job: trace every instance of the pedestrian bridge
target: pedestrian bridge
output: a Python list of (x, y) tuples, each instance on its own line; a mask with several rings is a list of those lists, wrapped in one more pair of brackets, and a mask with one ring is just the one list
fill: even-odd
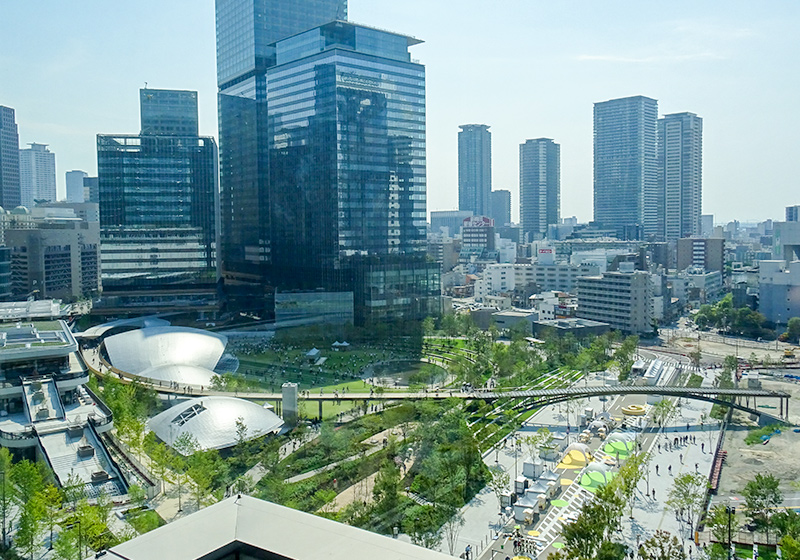
[(761, 414), (765, 412), (758, 409), (758, 399), (778, 399), (777, 408), (780, 418), (787, 419), (790, 394), (786, 392), (751, 388), (726, 388), (706, 387), (694, 388), (674, 386), (619, 386), (581, 387), (576, 386), (554, 389), (543, 389), (491, 391), (477, 391), (473, 393), (461, 395), (452, 395), (489, 400), (495, 400), (501, 398), (515, 398), (529, 400), (528, 408), (555, 404), (575, 399), (603, 396), (630, 395), (658, 395), (678, 397), (704, 401), (732, 407), (753, 414)]

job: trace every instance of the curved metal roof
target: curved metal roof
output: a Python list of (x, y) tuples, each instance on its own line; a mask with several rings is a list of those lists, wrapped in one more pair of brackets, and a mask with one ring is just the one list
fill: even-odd
[(196, 440), (200, 449), (221, 449), (233, 446), (237, 441), (237, 419), (241, 418), (247, 429), (246, 439), (251, 439), (279, 431), (283, 425), (283, 420), (271, 411), (252, 402), (237, 398), (220, 396), (212, 396), (186, 400), (157, 415), (148, 421), (148, 427), (163, 441), (170, 446), (185, 433), (191, 434)]
[[(161, 326), (129, 331), (106, 338), (105, 344), (110, 360), (114, 367), (131, 374), (142, 375), (146, 371), (156, 371), (164, 366), (191, 366), (213, 371), (224, 352), (228, 340), (225, 336), (197, 329), (182, 327)], [(209, 384), (207, 380), (196, 384)], [(180, 373), (179, 369), (172, 372)]]

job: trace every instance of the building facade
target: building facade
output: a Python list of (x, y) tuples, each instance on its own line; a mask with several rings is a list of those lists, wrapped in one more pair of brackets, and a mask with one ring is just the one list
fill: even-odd
[(488, 125), (478, 124), (460, 125), (460, 130), (458, 134), (458, 169), (459, 211), (469, 211), (478, 216), (488, 216), (491, 212), (491, 194), (492, 188), (491, 167), (492, 163), (491, 152), (491, 133)]
[[(301, 8), (283, 7), (274, 28), (255, 30), (273, 38), (263, 67), (252, 68), (253, 76), (229, 85), (227, 71), (220, 75), (222, 217), (226, 284), (258, 283), (284, 290), (320, 289), (354, 292), (357, 322), (417, 316), (423, 309), (438, 310), (438, 289), (425, 283), (389, 300), (372, 299), (375, 280), (385, 266), (386, 291), (393, 292), (404, 285), (390, 282), (390, 273), (405, 265), (411, 277), (424, 281), (415, 271), (428, 268), (438, 276), (438, 264), (426, 262), (425, 110), (425, 67), (411, 60), (409, 47), (420, 42), (413, 38), (342, 21), (343, 2), (307, 2)], [(218, 57), (223, 57), (231, 26), (242, 25), (223, 9), (231, 2), (217, 2)], [(291, 25), (303, 28), (282, 30), (292, 10), (296, 10)], [(278, 2), (258, 2), (246, 8), (261, 10)], [(218, 59), (218, 67), (224, 72), (233, 61)], [(257, 123), (241, 120), (244, 115), (257, 115)], [(403, 312), (394, 305), (404, 301), (408, 304)], [(264, 82), (263, 96), (257, 84)]]
[(8, 247), (0, 245), (0, 302), (10, 301), (12, 297), (11, 259), (11, 249)]
[(441, 228), (446, 227), (448, 231), (448, 236), (453, 237), (460, 234), (463, 221), (473, 216), (472, 212), (456, 210), (448, 211), (431, 211), (431, 233), (438, 234), (442, 232)]
[(141, 135), (193, 136), (199, 136), (199, 127), (197, 91), (151, 89), (140, 89), (140, 107)]
[(725, 258), (725, 240), (721, 238), (682, 238), (677, 240), (677, 270), (684, 270), (691, 267), (702, 268), (708, 271), (719, 271), (721, 274), (724, 270)]
[(78, 170), (67, 171), (65, 175), (66, 185), (66, 201), (72, 203), (84, 203), (84, 182), (88, 175), (85, 171)]
[(638, 271), (633, 272), (607, 272), (597, 276), (589, 276), (578, 278), (577, 283), (578, 302), (577, 317), (607, 323), (614, 329), (633, 334), (653, 332), (652, 286), (649, 273)]
[(490, 217), (494, 220), (496, 227), (501, 227), (509, 225), (511, 222), (511, 192), (507, 190), (495, 190), (490, 193), (490, 198), (491, 212)]
[[(148, 126), (150, 133), (137, 135), (98, 135), (97, 142), (103, 280), (107, 303), (115, 308), (124, 308), (126, 296), (133, 307), (166, 305), (173, 308), (178, 301), (192, 302), (190, 306), (198, 305), (198, 297), (206, 302), (200, 307), (212, 307), (216, 304), (218, 212), (217, 149), (214, 138), (159, 132), (158, 125), (151, 122)], [(150, 109), (151, 118), (169, 128), (185, 129), (179, 123), (186, 120), (184, 106), (175, 119), (169, 119), (162, 107)], [(163, 95), (165, 90), (141, 90), (154, 98), (142, 103), (144, 107)], [(180, 291), (188, 294), (185, 300), (177, 296)], [(195, 118), (197, 111), (196, 97), (193, 97)]]
[(546, 235), (549, 225), (558, 224), (560, 220), (560, 146), (551, 139), (542, 138), (529, 140), (519, 146), (520, 200), (520, 215), (523, 231), (529, 240), (540, 239)]
[[(701, 235), (702, 195), (702, 119), (693, 113), (685, 112), (666, 115), (658, 121), (658, 166), (659, 196), (663, 198), (663, 236), (656, 235), (670, 242), (685, 237)], [(658, 208), (662, 207), (661, 200)], [(659, 229), (661, 224), (659, 215)]]
[(99, 223), (80, 219), (71, 208), (38, 207), (31, 211), (19, 209), (0, 217), (3, 238), (10, 251), (10, 273), (12, 295), (19, 300), (32, 295), (37, 298), (56, 298), (71, 299), (96, 295), (101, 291), (100, 264), (100, 244)]
[(35, 205), (35, 201), (48, 201), (53, 202), (57, 201), (56, 184), (56, 173), (55, 154), (49, 150), (47, 144), (30, 143), (28, 149), (19, 149), (20, 173), (20, 188), (22, 205), (31, 208)]
[(19, 138), (14, 109), (0, 105), (0, 206), (10, 210), (21, 204), (20, 181), (20, 171)]
[(241, 283), (244, 300), (251, 300), (264, 292), (259, 288), (269, 284), (269, 267), (272, 253), (271, 194), (267, 140), (267, 69), (276, 65), (276, 42), (280, 40), (332, 21), (347, 19), (347, 0), (311, 0), (288, 3), (278, 0), (216, 0), (217, 80), (218, 84), (221, 206), (221, 251), (226, 287)]
[(659, 206), (657, 144), (657, 100), (642, 96), (637, 96), (594, 103), (594, 220), (609, 228), (614, 229), (620, 238), (631, 238), (638, 234), (648, 237), (657, 236), (662, 229), (660, 225), (664, 210)]
[(758, 311), (764, 315), (768, 321), (772, 321), (779, 325), (786, 325), (791, 317), (800, 317), (800, 261), (787, 262), (782, 260), (763, 260), (759, 262), (758, 295)]
[(800, 221), (800, 206), (796, 205), (792, 206), (787, 206), (785, 210), (785, 222), (796, 222)]

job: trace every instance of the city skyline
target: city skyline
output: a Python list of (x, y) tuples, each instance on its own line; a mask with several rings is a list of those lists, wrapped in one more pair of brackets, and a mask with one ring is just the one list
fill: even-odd
[[(517, 146), (529, 137), (556, 137), (562, 145), (562, 216), (577, 215), (583, 222), (591, 218), (591, 110), (593, 102), (640, 94), (659, 100), (660, 115), (688, 111), (704, 116), (704, 213), (714, 213), (717, 221), (782, 219), (784, 207), (797, 202), (790, 191), (793, 181), (788, 155), (797, 150), (798, 113), (791, 100), (798, 78), (784, 70), (799, 53), (788, 32), (800, 18), (800, 9), (789, 1), (772, 5), (769, 14), (743, 3), (728, 4), (724, 14), (712, 5), (692, 7), (692, 19), (685, 16), (690, 3), (682, 2), (665, 7), (644, 7), (635, 14), (623, 5), (611, 11), (589, 6), (574, 11), (574, 5), (504, 5), (487, 14), (479, 10), (477, 2), (467, 2), (457, 14), (441, 6), (414, 3), (398, 6), (386, 1), (350, 0), (348, 19), (415, 35), (424, 41), (413, 53), (428, 68), (429, 210), (457, 208), (457, 126), (465, 122), (481, 122), (493, 127), (493, 187), (512, 190), (514, 220), (519, 220)], [(96, 164), (93, 148), (94, 134), (133, 129), (137, 115), (126, 114), (134, 92), (148, 81), (148, 87), (198, 90), (201, 98), (200, 134), (217, 136), (215, 88), (213, 3), (177, 2), (168, 6), (148, 2), (104, 11), (98, 1), (88, 1), (77, 7), (52, 3), (45, 12), (23, 4), (8, 7), (8, 16), (15, 24), (0, 42), (4, 54), (0, 59), (3, 76), (14, 76), (0, 87), (0, 103), (16, 109), (21, 147), (30, 142), (48, 143), (58, 156), (59, 193), (63, 196), (65, 170), (84, 169), (93, 176)], [(478, 42), (462, 31), (467, 23), (480, 17), (486, 39)], [(22, 51), (13, 48), (33, 33), (47, 39)], [(85, 21), (93, 33), (69, 34), (71, 21)], [(748, 200), (754, 184), (771, 194)], [(135, 40), (137, 49), (113, 48)], [(532, 88), (543, 81), (547, 88)]]

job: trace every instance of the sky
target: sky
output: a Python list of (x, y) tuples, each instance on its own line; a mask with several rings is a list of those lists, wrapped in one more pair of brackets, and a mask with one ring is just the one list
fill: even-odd
[[(783, 219), (785, 206), (799, 204), (797, 163), (800, 159), (800, 40), (800, 3), (795, 0), (752, 1), (552, 0), (459, 0), (349, 0), (349, 20), (415, 36), (425, 42), (412, 48), (412, 57), (426, 65), (427, 93), (428, 210), (457, 208), (457, 134), (460, 123), (490, 124), (493, 142), (493, 188), (512, 190), (513, 217), (518, 217), (518, 145), (529, 138), (550, 137), (561, 145), (561, 216), (592, 219), (592, 107), (595, 102), (641, 94), (659, 100), (659, 114), (690, 111), (704, 118), (703, 213), (714, 213), (716, 222)], [(40, 0), (5, 2), (0, 27), (0, 104), (15, 108), (22, 147), (31, 142), (47, 143), (56, 154), (58, 186), (63, 194), (65, 172), (74, 168), (96, 174), (95, 134), (139, 132), (138, 89), (144, 87), (198, 90), (201, 134), (217, 136), (214, 11), (213, 0), (141, 0), (134, 2)]]

